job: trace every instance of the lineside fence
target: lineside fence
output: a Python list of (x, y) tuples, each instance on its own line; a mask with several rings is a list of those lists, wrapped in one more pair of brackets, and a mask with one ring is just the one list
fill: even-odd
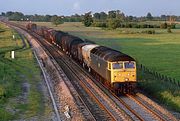
[(176, 78), (169, 77), (166, 75), (161, 74), (158, 72), (148, 68), (145, 66), (141, 64), (137, 64), (138, 69), (143, 73), (145, 73), (151, 75), (156, 79), (163, 82), (168, 82), (178, 87), (179, 89), (180, 87), (180, 81), (175, 79)]

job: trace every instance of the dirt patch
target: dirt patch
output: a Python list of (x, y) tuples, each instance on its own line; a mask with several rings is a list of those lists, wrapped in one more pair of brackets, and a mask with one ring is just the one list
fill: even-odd
[(23, 91), (22, 96), (25, 104), (26, 103), (27, 103), (28, 96), (30, 89), (30, 84), (28, 82), (24, 82), (22, 85), (22, 93)]

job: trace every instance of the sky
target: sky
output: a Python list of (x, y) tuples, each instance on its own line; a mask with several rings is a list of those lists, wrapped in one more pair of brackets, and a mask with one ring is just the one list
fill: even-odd
[(31, 15), (35, 14), (46, 15), (46, 14), (53, 15), (72, 15), (76, 13), (79, 14), (83, 14), (90, 11), (94, 12), (92, 13), (105, 11), (106, 12), (110, 10), (120, 10), (126, 14), (126, 15), (141, 16), (146, 16), (149, 11), (153, 16), (159, 16), (163, 14), (167, 15), (175, 15), (180, 16), (180, 0), (0, 0), (0, 12), (15, 11), (21, 12), (25, 14)]

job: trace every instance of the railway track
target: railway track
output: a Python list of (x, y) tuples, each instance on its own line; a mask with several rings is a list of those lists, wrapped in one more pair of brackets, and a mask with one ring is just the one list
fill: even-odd
[(61, 121), (61, 120), (58, 110), (56, 102), (52, 92), (52, 88), (51, 90), (48, 80), (49, 81), (47, 78), (46, 73), (44, 69), (37, 56), (35, 52), (34, 53), (35, 57), (38, 62), (39, 65), (43, 73), (43, 76), (46, 84), (48, 88), (48, 91), (50, 95), (53, 106), (54, 109), (56, 114), (57, 120), (57, 121)]
[[(84, 88), (84, 92), (86, 91), (89, 95), (84, 94), (80, 94), (80, 97), (83, 97), (84, 103), (86, 103), (87, 107), (92, 113), (92, 116), (93, 114), (95, 120), (105, 119), (110, 120), (125, 120), (123, 119), (130, 120), (159, 120), (166, 121), (171, 120), (171, 118), (165, 115), (158, 110), (155, 110), (155, 108), (153, 108), (146, 102), (141, 98), (137, 96), (127, 95), (119, 97), (118, 97), (111, 92), (107, 91), (107, 87), (106, 89), (102, 84), (96, 82), (93, 78), (76, 63), (60, 51), (57, 51), (57, 47), (55, 47), (48, 43), (44, 41), (39, 41), (48, 51), (54, 57), (58, 64), (65, 68), (68, 73), (70, 73), (74, 76), (70, 78), (76, 78), (76, 82), (71, 81), (75, 86), (76, 84), (76, 89), (82, 91)], [(97, 106), (94, 110), (90, 108), (92, 105), (87, 104), (88, 101), (91, 102), (92, 100), (96, 102)], [(103, 90), (99, 90), (92, 86), (92, 85), (96, 85), (93, 83), (95, 83)], [(84, 99), (84, 97), (85, 96), (92, 96), (90, 97), (94, 99)], [(106, 100), (102, 98), (100, 98), (103, 97), (103, 96), (110, 99)], [(99, 111), (99, 107), (102, 109), (100, 113)], [(114, 109), (112, 108), (112, 109), (109, 107), (115, 107)], [(107, 93), (105, 94), (101, 93), (103, 92)], [(80, 87), (79, 85), (81, 85), (81, 89)], [(58, 57), (61, 56), (61, 58)], [(77, 82), (78, 79), (78, 84)]]
[[(133, 120), (143, 120), (140, 116), (133, 111), (129, 106), (122, 103), (123, 104), (119, 105), (120, 108), (118, 108), (119, 110), (119, 114), (118, 114), (113, 111), (108, 111), (111, 109), (109, 108), (110, 107), (104, 108), (109, 115), (112, 115), (109, 117), (114, 117), (112, 118), (110, 119), (112, 120), (116, 120), (120, 119), (120, 118), (120, 114), (121, 116), (124, 111), (122, 113), (121, 107), (122, 108), (127, 108), (123, 110), (127, 110), (125, 112), (129, 115), (124, 114), (126, 113), (123, 114), (126, 115), (121, 117), (122, 119), (120, 120), (124, 120), (124, 117), (126, 117), (126, 119)], [(71, 71), (73, 71), (72, 68), (73, 66), (74, 68), (73, 64), (71, 67), (71, 63), (68, 63), (64, 61), (66, 60), (70, 60), (66, 58), (63, 60), (63, 63), (67, 64), (65, 65), (70, 65), (69, 67)], [(92, 91), (89, 90), (92, 88), (93, 89), (92, 87), (90, 88), (87, 90), (86, 91), (91, 92), (91, 95), (95, 95), (96, 93), (93, 94)], [(112, 106), (112, 107), (116, 107), (117, 109), (117, 106), (118, 105), (112, 104), (108, 104)], [(81, 78), (78, 76), (81, 75), (82, 74), (77, 74), (77, 72), (78, 71), (74, 72), (77, 76), (79, 78)], [(100, 101), (99, 103), (98, 98), (96, 98), (96, 103), (97, 101), (100, 105)], [(62, 55), (62, 53), (61, 54), (60, 51), (57, 52), (60, 53), (62, 58), (64, 55)], [(83, 86), (85, 86), (84, 82), (80, 82), (82, 83), (81, 84), (83, 83)], [(52, 52), (56, 52), (57, 51), (51, 50)], [(76, 68), (75, 68), (74, 70), (79, 70)], [(108, 97), (104, 95), (107, 99)], [(86, 88), (90, 86), (88, 86), (86, 87), (83, 88)], [(113, 115), (113, 114), (117, 114), (114, 116)], [(99, 107), (103, 107), (102, 105)], [(94, 85), (94, 84), (95, 83), (91, 84)], [(106, 104), (107, 106), (109, 105), (107, 104)], [(106, 102), (101, 102), (104, 103)], [(54, 57), (56, 57), (55, 55)], [(61, 66), (63, 66), (62, 64)], [(82, 79), (80, 79), (78, 79), (80, 80)], [(87, 85), (89, 84), (85, 84)], [(101, 98), (100, 100), (102, 100)], [(113, 103), (112, 101), (111, 103)], [(100, 119), (102, 119), (101, 117)]]
[[(57, 62), (53, 60), (53, 62), (55, 65), (55, 66), (57, 69), (62, 78), (66, 84), (69, 88), (70, 92), (73, 94), (75, 101), (76, 99), (76, 104), (77, 104), (80, 110), (81, 110), (84, 117), (84, 119), (88, 119), (92, 121), (95, 121), (95, 118), (94, 117), (87, 106), (86, 105), (84, 101), (79, 94), (74, 88), (67, 77), (64, 73), (62, 69), (57, 66), (59, 66)], [(52, 56), (51, 58), (53, 58)]]
[(150, 106), (146, 104), (146, 105), (142, 102), (143, 101), (138, 98), (138, 97), (130, 95), (127, 94), (126, 96), (138, 104), (142, 107), (146, 109), (147, 111), (153, 115), (153, 117), (157, 117), (159, 120), (165, 121), (164, 117), (163, 119), (164, 115), (162, 116), (161, 117), (160, 113), (158, 113), (153, 110), (149, 107)]
[(149, 120), (147, 121), (152, 120), (162, 120), (162, 117), (160, 117), (156, 115), (154, 115), (150, 109), (146, 109), (143, 104), (142, 106), (141, 103), (140, 103), (136, 101), (135, 102), (134, 96), (130, 96), (124, 95), (126, 96), (121, 96), (119, 99), (126, 103), (130, 108), (131, 106), (131, 110), (132, 109), (138, 114), (142, 117), (143, 120)]
[(176, 120), (173, 116), (167, 113), (162, 112), (162, 110), (160, 110), (152, 105), (153, 104), (148, 103), (148, 102), (138, 95), (133, 95), (135, 96), (129, 95), (125, 95), (127, 96), (137, 103), (143, 107), (153, 115), (158, 118), (159, 118), (159, 120), (165, 121)]
[[(86, 71), (83, 72), (90, 77), (96, 84), (97, 85), (110, 97), (112, 98), (115, 103), (125, 111), (123, 112), (125, 112), (131, 116), (133, 120), (155, 120), (168, 121), (172, 120), (176, 121), (177, 119), (173, 116), (170, 114), (166, 112), (164, 113), (162, 113), (162, 110), (158, 110), (155, 106), (154, 108), (151, 103), (149, 103), (146, 101), (141, 97), (137, 95), (130, 95), (118, 96), (113, 93), (114, 92), (106, 91), (108, 90), (105, 86), (93, 79), (91, 75)], [(128, 104), (133, 104), (134, 102), (134, 106)], [(142, 112), (141, 109), (146, 110)], [(129, 102), (130, 99), (131, 103), (127, 103)], [(135, 109), (138, 108), (141, 107), (140, 109)], [(148, 101), (151, 102), (153, 101)]]
[[(72, 64), (67, 62), (66, 60), (69, 60), (66, 58), (59, 58), (59, 55), (63, 53), (56, 54), (57, 51), (54, 51), (54, 47), (49, 47), (52, 46), (47, 43), (40, 43), (44, 46), (48, 47), (49, 52), (53, 52), (53, 56), (57, 62), (57, 63), (61, 65), (62, 69), (64, 65), (64, 71), (69, 74), (70, 73), (71, 71), (71, 76), (69, 75), (69, 79), (70, 78), (75, 81), (71, 81), (72, 84), (73, 82), (73, 85), (78, 91), (81, 98), (83, 98), (84, 101), (89, 109), (96, 120), (103, 120), (101, 119), (108, 120), (124, 120), (124, 116), (121, 116), (120, 118), (121, 113), (120, 115), (121, 111), (117, 116), (117, 111), (112, 111), (114, 112), (108, 111), (112, 108), (112, 104), (109, 108), (110, 105), (101, 97), (103, 96), (97, 95), (99, 93), (94, 92), (93, 89), (87, 82), (85, 84), (86, 77), (82, 77), (82, 74), (80, 77), (80, 73), (82, 72), (78, 72), (77, 73), (76, 68), (71, 68), (75, 66), (73, 65)], [(92, 103), (95, 102), (96, 102), (96, 104)], [(60, 56), (63, 57), (63, 55)], [(72, 75), (74, 77), (71, 77)], [(44, 40), (43, 42), (45, 42)], [(80, 86), (81, 84), (81, 88)]]
[[(49, 52), (58, 52), (58, 54), (54, 54), (53, 57), (57, 57), (58, 56), (58, 60), (57, 58), (55, 59), (58, 63), (59, 65), (61, 62), (61, 66), (63, 66), (62, 63), (67, 66), (63, 68), (65, 69), (69, 68), (70, 71), (73, 72), (74, 77), (76, 76), (80, 82), (79, 84), (77, 82), (78, 81), (72, 82), (74, 86), (75, 85), (79, 86), (79, 85), (80, 84), (91, 97), (93, 97), (93, 101), (94, 101), (100, 105), (96, 107), (95, 110), (90, 109), (91, 106), (88, 106), (90, 111), (93, 112), (97, 112), (93, 114), (92, 114), (95, 118), (97, 120), (103, 119), (112, 120), (125, 120), (125, 118), (124, 117), (129, 120), (141, 120), (139, 121), (148, 120), (160, 120), (164, 121), (164, 119), (160, 116), (152, 111), (148, 109), (143, 107), (143, 105), (138, 105), (141, 103), (133, 102), (135, 101), (130, 99), (132, 99), (132, 95), (131, 98), (128, 96), (126, 97), (116, 98), (119, 101), (116, 101), (116, 105), (113, 105), (117, 108), (117, 106), (122, 109), (124, 109), (123, 111), (129, 115), (123, 116), (120, 119), (120, 115), (122, 115), (122, 111), (118, 114), (116, 110), (114, 113), (114, 109), (110, 110), (110, 106), (109, 108), (108, 105), (112, 105), (114, 104), (110, 104), (106, 103), (109, 101), (102, 101), (103, 99), (97, 96), (97, 92), (93, 92), (94, 88), (91, 86), (87, 84), (91, 82), (88, 82), (84, 81), (85, 79), (84, 77), (80, 77), (83, 75), (81, 73), (82, 71), (78, 73), (78, 68), (74, 68), (76, 67), (70, 63), (72, 63), (66, 55), (65, 55), (59, 51), (54, 51), (54, 49), (57, 50), (53, 47), (49, 47), (51, 46), (50, 44), (45, 46), (49, 48)], [(107, 112), (103, 114), (100, 114), (101, 110), (99, 113), (99, 107), (101, 108), (103, 112)], [(59, 57), (58, 55), (62, 55), (60, 56), (64, 58), (59, 59)], [(86, 95), (82, 96), (81, 94), (81, 97), (87, 97)], [(82, 88), (79, 90), (83, 90)], [(106, 107), (104, 105), (105, 103)], [(144, 110), (145, 108), (146, 110), (146, 111)], [(87, 100), (86, 98), (86, 100), (85, 103)], [(102, 93), (101, 95), (103, 95)], [(115, 97), (115, 95), (113, 96)], [(103, 106), (102, 104), (103, 102)], [(76, 88), (77, 90), (77, 87)], [(120, 102), (122, 103), (119, 103)], [(87, 103), (86, 104), (87, 106)], [(132, 105), (129, 105), (130, 104)], [(140, 107), (142, 108), (139, 108)]]

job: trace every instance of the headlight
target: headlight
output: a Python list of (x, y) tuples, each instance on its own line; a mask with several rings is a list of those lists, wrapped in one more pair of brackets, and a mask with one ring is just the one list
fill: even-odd
[(129, 76), (131, 74), (128, 73), (127, 75)]
[(128, 77), (127, 79), (126, 77), (125, 81), (129, 81)]

